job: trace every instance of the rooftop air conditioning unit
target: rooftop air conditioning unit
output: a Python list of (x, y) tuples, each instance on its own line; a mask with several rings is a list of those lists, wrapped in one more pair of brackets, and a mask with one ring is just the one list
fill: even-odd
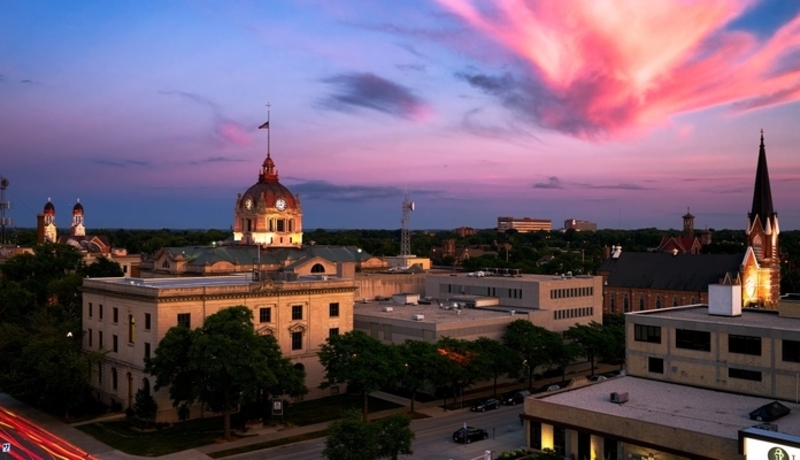
[(424, 315), (422, 314), (416, 314), (412, 316), (412, 319), (415, 321), (423, 321), (424, 319)]
[(382, 306), (382, 311), (385, 312), (391, 312), (393, 311), (393, 307), (388, 306), (384, 306), (383, 308)]
[(629, 397), (628, 393), (627, 392), (621, 393), (616, 392), (612, 392), (610, 395), (610, 401), (614, 403), (622, 404), (628, 401)]

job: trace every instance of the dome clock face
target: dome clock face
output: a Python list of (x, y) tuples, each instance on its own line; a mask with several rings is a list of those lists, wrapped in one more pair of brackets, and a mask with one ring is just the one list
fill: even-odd
[(286, 209), (287, 205), (286, 201), (282, 198), (280, 198), (276, 200), (275, 206), (279, 211), (283, 211)]
[(252, 199), (248, 197), (245, 201), (244, 206), (246, 210), (251, 210), (253, 206), (253, 202)]

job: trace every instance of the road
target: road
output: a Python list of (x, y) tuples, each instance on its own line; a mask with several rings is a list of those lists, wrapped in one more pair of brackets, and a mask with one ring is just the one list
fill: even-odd
[(82, 450), (48, 432), (31, 422), (0, 406), (0, 443), (11, 448), (8, 452), (0, 453), (0, 460), (32, 460), (49, 459), (66, 460), (89, 459), (93, 458)]
[[(515, 406), (502, 406), (498, 409), (482, 413), (473, 413), (465, 409), (454, 411), (448, 414), (426, 419), (415, 420), (411, 426), (417, 436), (411, 448), (414, 452), (413, 458), (424, 460), (468, 460), (480, 456), (487, 450), (493, 451), (495, 458), (504, 451), (524, 447), (524, 433), (518, 416), (522, 409), (521, 405)], [(321, 459), (324, 447), (325, 437), (300, 443), (284, 446), (228, 457), (229, 460), (258, 460), (266, 458), (273, 460), (302, 460)], [(452, 439), (452, 433), (464, 424), (487, 430), (490, 435), (489, 439), (468, 444), (457, 444)]]

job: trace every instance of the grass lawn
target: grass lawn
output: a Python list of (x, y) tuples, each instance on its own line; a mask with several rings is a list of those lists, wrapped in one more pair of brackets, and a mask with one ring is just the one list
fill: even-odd
[[(177, 423), (170, 427), (150, 432), (143, 432), (131, 429), (126, 421), (110, 421), (81, 425), (77, 428), (113, 448), (132, 455), (145, 456), (158, 456), (211, 444), (223, 435), (223, 422), (220, 416)], [(346, 394), (288, 404), (285, 410), (284, 421), (287, 425), (301, 426), (335, 420), (339, 418), (343, 410), (354, 408), (361, 409), (361, 396)], [(399, 407), (399, 405), (379, 399), (370, 397), (368, 404), (371, 413)], [(278, 445), (299, 441), (304, 439), (290, 440), (276, 440)], [(279, 421), (281, 416), (275, 416), (272, 420)], [(266, 445), (260, 448), (271, 447)]]

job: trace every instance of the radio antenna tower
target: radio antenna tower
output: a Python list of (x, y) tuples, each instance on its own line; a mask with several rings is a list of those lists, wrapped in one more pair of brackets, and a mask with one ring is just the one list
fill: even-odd
[(404, 200), (402, 204), (401, 235), (401, 256), (410, 256), (410, 243), (409, 222), (410, 212), (415, 210), (415, 204), (409, 200), (408, 193), (406, 192)]
[(11, 203), (6, 200), (5, 193), (9, 183), (7, 178), (0, 176), (0, 226), (1, 232), (0, 239), (0, 243), (5, 244), (6, 242), (6, 226), (12, 226), (12, 219), (6, 217), (6, 210), (11, 208)]

